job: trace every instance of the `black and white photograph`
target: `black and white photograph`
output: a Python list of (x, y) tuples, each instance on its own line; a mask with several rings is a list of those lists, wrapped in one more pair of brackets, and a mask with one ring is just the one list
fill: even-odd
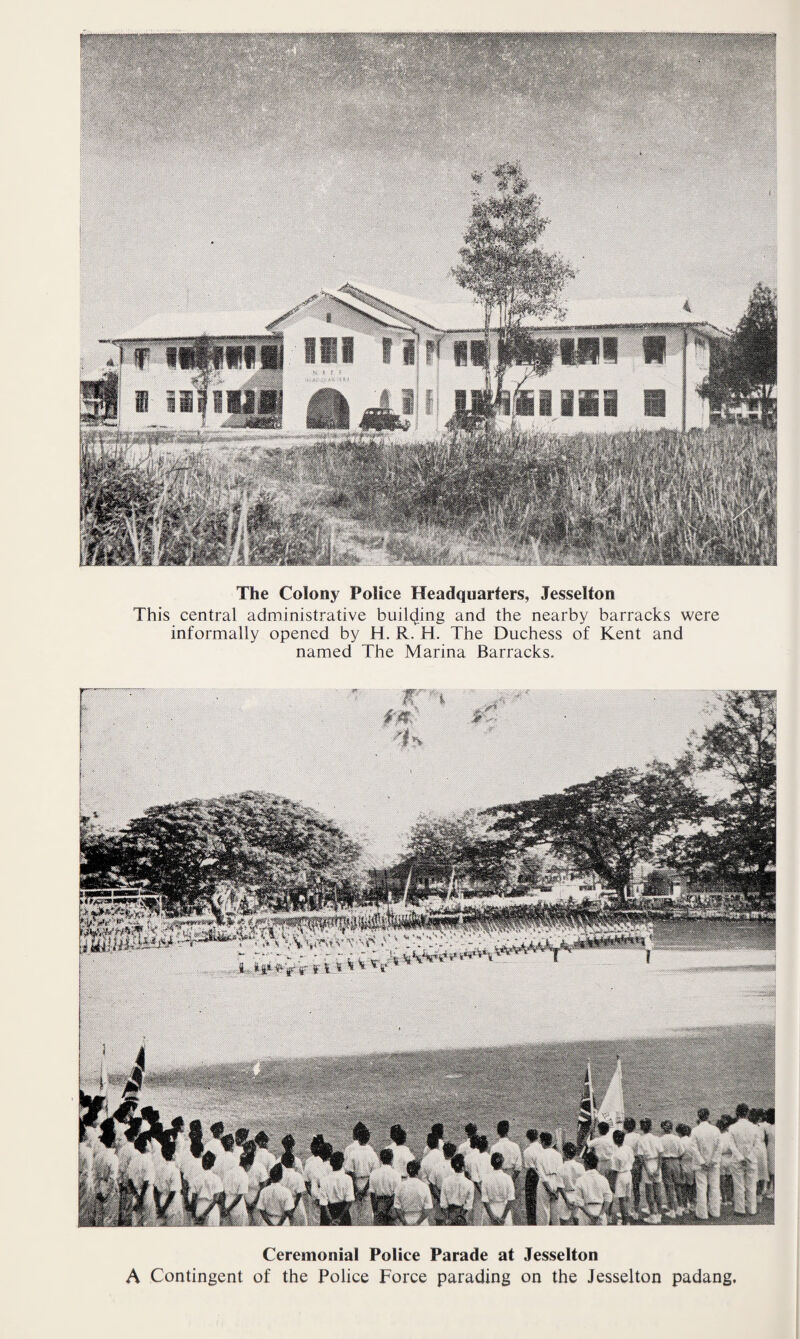
[(772, 1223), (775, 1198), (776, 695), (765, 691), (379, 691), (96, 689), (81, 694), (79, 1225), (83, 1226), (704, 1226)]
[(80, 559), (83, 565), (774, 565), (776, 561), (777, 253), (775, 37), (768, 33), (87, 33), (82, 38), (81, 177)]

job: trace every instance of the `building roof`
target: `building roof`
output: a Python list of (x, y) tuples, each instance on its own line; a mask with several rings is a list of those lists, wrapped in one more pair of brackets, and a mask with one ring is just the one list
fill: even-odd
[(272, 323), (272, 329), (280, 327), (289, 319), (312, 304), (325, 298), (332, 299), (348, 307), (389, 328), (403, 330), (413, 333), (412, 327), (372, 305), (364, 302), (345, 289), (331, 289), (324, 288), (281, 313)]
[(215, 338), (241, 338), (247, 335), (266, 335), (268, 326), (285, 312), (286, 308), (273, 308), (246, 311), (161, 313), (148, 318), (139, 325), (124, 333), (102, 342), (120, 343), (126, 341), (149, 339), (196, 339), (205, 334)]

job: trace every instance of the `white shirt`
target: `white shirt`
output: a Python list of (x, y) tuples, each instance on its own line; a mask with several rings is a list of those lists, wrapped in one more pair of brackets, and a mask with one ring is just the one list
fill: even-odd
[(706, 1121), (702, 1121), (692, 1130), (690, 1138), (697, 1164), (702, 1167), (719, 1162), (721, 1151), (721, 1134), (717, 1127)]
[(729, 1127), (729, 1133), (732, 1140), (741, 1157), (750, 1162), (757, 1161), (759, 1147), (762, 1142), (762, 1136), (758, 1126), (745, 1117), (738, 1120)]
[(522, 1154), (519, 1146), (506, 1136), (497, 1140), (491, 1149), (491, 1153), (498, 1152), (503, 1156), (503, 1169), (512, 1176), (520, 1171), (522, 1164)]
[(468, 1213), (472, 1208), (474, 1200), (474, 1186), (464, 1173), (452, 1172), (443, 1179), (440, 1201), (442, 1208), (452, 1207), (461, 1207)]
[(394, 1205), (400, 1215), (402, 1221), (410, 1225), (419, 1225), (423, 1217), (434, 1207), (429, 1186), (416, 1177), (402, 1180), (395, 1194)]

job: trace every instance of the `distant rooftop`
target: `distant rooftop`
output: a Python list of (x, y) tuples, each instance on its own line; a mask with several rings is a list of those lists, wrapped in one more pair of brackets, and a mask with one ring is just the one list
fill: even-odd
[(162, 313), (150, 317), (137, 326), (107, 342), (117, 342), (144, 339), (196, 339), (205, 334), (219, 338), (239, 338), (249, 335), (266, 335), (268, 326), (284, 313), (285, 308), (219, 312), (194, 312)]

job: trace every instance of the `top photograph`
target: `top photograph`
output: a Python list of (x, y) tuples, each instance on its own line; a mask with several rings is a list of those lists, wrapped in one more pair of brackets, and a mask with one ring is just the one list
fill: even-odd
[(777, 440), (777, 250), (775, 38), (767, 34), (264, 34), (90, 34), (81, 43), (80, 561), (84, 565), (576, 565), (742, 566), (776, 564)]

